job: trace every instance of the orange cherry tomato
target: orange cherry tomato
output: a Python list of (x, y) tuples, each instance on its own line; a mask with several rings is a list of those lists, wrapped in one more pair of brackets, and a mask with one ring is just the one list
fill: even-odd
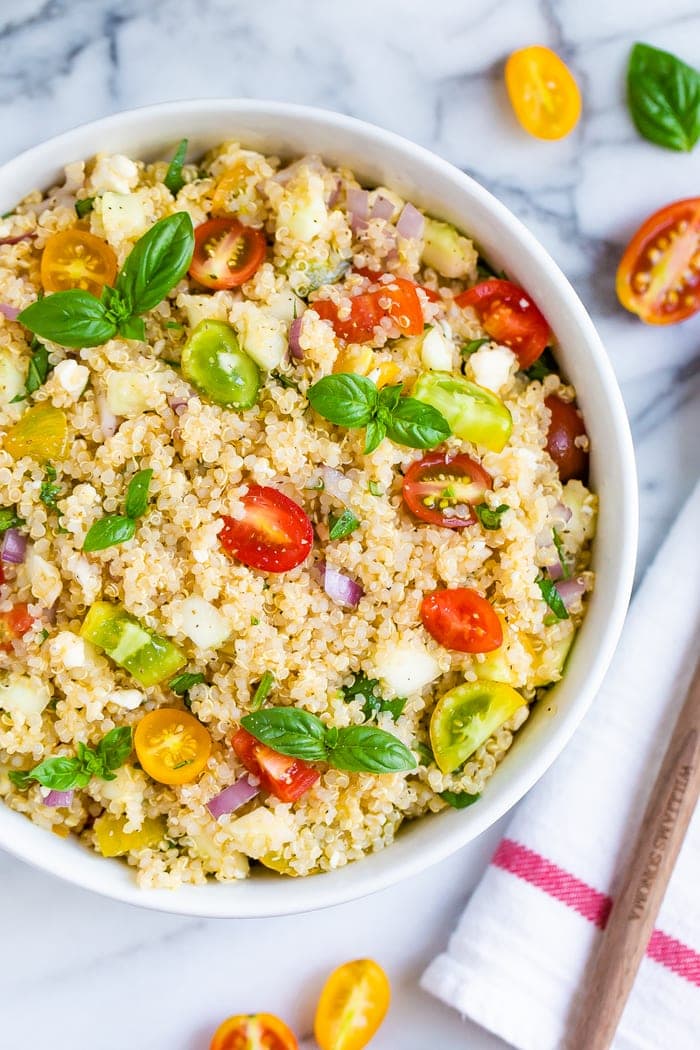
[(395, 278), (388, 284), (381, 284), (372, 290), (350, 297), (350, 315), (341, 319), (335, 302), (325, 299), (317, 299), (310, 304), (321, 318), (330, 322), (339, 338), (347, 342), (363, 343), (372, 340), (375, 330), (385, 316), (391, 317), (403, 335), (417, 335), (423, 332), (423, 315), (415, 284), (405, 278)]
[(513, 52), (506, 61), (505, 72), (506, 88), (517, 119), (526, 131), (536, 137), (548, 140), (556, 140), (568, 135), (578, 123), (581, 111), (581, 95), (577, 84), (569, 69), (557, 54), (545, 46), (531, 46)]
[(294, 802), (303, 796), (320, 778), (319, 772), (303, 760), (283, 755), (257, 740), (253, 735), (243, 728), (238, 729), (231, 741), (235, 753), (248, 770), (260, 781), (261, 787), (284, 802)]
[(314, 1031), (320, 1050), (362, 1050), (372, 1038), (381, 1024), (388, 1010), (390, 998), (390, 985), (386, 974), (377, 963), (369, 959), (361, 959), (346, 963), (335, 970), (329, 977), (322, 991), (315, 1016)]
[(213, 215), (217, 216), (234, 214), (237, 210), (237, 197), (245, 187), (247, 179), (252, 173), (249, 164), (244, 160), (240, 160), (234, 165), (225, 171), (217, 181), (212, 200), (211, 211)]
[(484, 329), (498, 343), (510, 347), (517, 356), (522, 369), (527, 368), (539, 358), (550, 339), (550, 331), (546, 320), (530, 297), (518, 285), (506, 280), (494, 278), (479, 283), (455, 297), (454, 303), (461, 308), (470, 307), (476, 312)]
[(565, 482), (573, 478), (583, 479), (587, 476), (589, 455), (587, 450), (575, 442), (586, 434), (583, 419), (577, 407), (574, 403), (564, 401), (554, 394), (544, 399), (551, 416), (546, 445), (547, 450), (557, 466), (561, 481)]
[(211, 752), (212, 740), (206, 728), (191, 713), (173, 708), (159, 708), (146, 714), (137, 725), (134, 734), (134, 745), (140, 764), (148, 775), (158, 782), (169, 785), (180, 785), (195, 780), (204, 770)]
[(193, 279), (205, 287), (215, 289), (229, 289), (239, 286), (250, 279), (264, 261), (266, 249), (266, 239), (262, 230), (244, 225), (236, 218), (213, 218), (196, 227), (194, 253), (189, 272)]
[(644, 323), (660, 325), (678, 323), (700, 310), (700, 196), (678, 201), (665, 206), (647, 219), (634, 235), (623, 255), (616, 275), (616, 289), (619, 300), (626, 309), (636, 314)]
[(70, 289), (83, 289), (99, 297), (105, 285), (112, 285), (116, 277), (118, 265), (115, 253), (104, 240), (84, 230), (72, 228), (53, 234), (47, 241), (41, 258), (40, 273), (42, 285), (45, 291), (50, 293)]
[(422, 622), (427, 631), (444, 647), (454, 651), (472, 653), (486, 653), (499, 648), (503, 640), (502, 626), (498, 616), (489, 602), (474, 590), (469, 588), (439, 589), (423, 597), (420, 613)]
[(293, 1033), (283, 1021), (271, 1014), (260, 1013), (247, 1015), (235, 1015), (225, 1020), (215, 1032), (210, 1044), (210, 1050), (298, 1050), (298, 1043)]
[(23, 603), (18, 603), (10, 610), (0, 613), (0, 651), (12, 652), (12, 643), (20, 638), (29, 631), (34, 622), (33, 617), (29, 614), (27, 605)]

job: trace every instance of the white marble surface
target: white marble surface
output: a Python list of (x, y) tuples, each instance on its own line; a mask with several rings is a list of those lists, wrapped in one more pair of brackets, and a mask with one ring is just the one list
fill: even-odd
[[(700, 13), (697, 0), (638, 3), (632, 0), (437, 0), (334, 0), (0, 0), (0, 161), (66, 127), (124, 108), (171, 98), (246, 95), (316, 104), (345, 111), (393, 129), (441, 153), (487, 185), (531, 227), (570, 277), (597, 323), (612, 357), (632, 420), (641, 477), (641, 568), (646, 564), (700, 470), (700, 317), (672, 330), (645, 328), (618, 308), (612, 276), (623, 244), (645, 215), (669, 200), (698, 193), (700, 150), (689, 156), (665, 152), (637, 138), (623, 103), (623, 70), (630, 44), (637, 38), (676, 51), (695, 65), (700, 64)], [(149, 913), (93, 897), (0, 855), (0, 1007), (2, 1048), (30, 1044), (64, 1050), (206, 1050), (211, 1029), (227, 1013), (265, 1008), (280, 1013), (303, 1034), (309, 1033), (314, 998), (324, 973), (344, 959), (367, 953), (385, 963), (396, 992), (389, 1020), (372, 1045), (379, 1050), (484, 1049), (503, 1045), (420, 993), (416, 980), (424, 964), (440, 947), (499, 836), (498, 827), (440, 867), (374, 898), (318, 914), (272, 921), (210, 922)], [(584, 118), (576, 133), (560, 144), (542, 144), (522, 134), (509, 110), (502, 82), (502, 63), (509, 50), (535, 42), (550, 43), (569, 61), (584, 89)]]

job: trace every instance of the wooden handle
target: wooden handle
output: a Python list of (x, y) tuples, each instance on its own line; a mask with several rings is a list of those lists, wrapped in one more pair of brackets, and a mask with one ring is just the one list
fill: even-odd
[(623, 877), (597, 953), (592, 962), (590, 980), (579, 1008), (568, 1044), (576, 1050), (608, 1050), (614, 1037), (618, 1024), (654, 927), (655, 921), (700, 792), (700, 666), (699, 662), (655, 782), (636, 842)]

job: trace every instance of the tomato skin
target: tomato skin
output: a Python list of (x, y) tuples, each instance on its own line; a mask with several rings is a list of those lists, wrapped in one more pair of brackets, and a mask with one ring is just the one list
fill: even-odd
[(265, 1013), (238, 1015), (227, 1018), (216, 1030), (210, 1044), (210, 1050), (298, 1050), (298, 1044), (294, 1035), (285, 1023), (273, 1015)]
[(309, 554), (313, 543), (313, 528), (310, 520), (302, 508), (287, 496), (270, 486), (251, 485), (242, 500), (246, 512), (242, 520), (223, 515), (224, 527), (219, 535), (220, 541), (227, 554), (250, 567), (269, 572), (286, 572), (301, 564)]
[(517, 356), (522, 369), (529, 367), (541, 355), (550, 339), (550, 330), (546, 320), (527, 293), (517, 285), (510, 281), (494, 278), (482, 282), (463, 292), (454, 299), (455, 304), (461, 308), (469, 307), (474, 309), (488, 335), (498, 343), (510, 347)]
[(262, 230), (242, 224), (238, 219), (221, 217), (208, 220), (196, 227), (194, 252), (189, 271), (192, 278), (205, 287), (218, 290), (238, 287), (253, 276), (264, 260), (266, 251), (266, 239)]
[(155, 781), (169, 785), (179, 785), (192, 782), (203, 772), (211, 752), (212, 740), (206, 728), (189, 712), (171, 708), (158, 708), (145, 714), (134, 730), (133, 744), (140, 763), (146, 773)]
[[(483, 493), (493, 485), (493, 479), (476, 461), (466, 454), (452, 454), (435, 451), (414, 462), (408, 469), (403, 480), (402, 492), (403, 498), (410, 511), (418, 518), (426, 523), (453, 529), (460, 529), (476, 521), (476, 516), (472, 513), (464, 517), (449, 514), (449, 506), (443, 510), (427, 505), (425, 501), (438, 498), (449, 486), (455, 493), (455, 497), (448, 497), (448, 504), (454, 505), (458, 503), (472, 507), (483, 501)], [(441, 483), (440, 475), (446, 476)]]
[(579, 411), (574, 403), (564, 401), (555, 395), (551, 395), (545, 399), (545, 404), (551, 415), (546, 447), (549, 454), (556, 464), (561, 481), (565, 482), (573, 478), (585, 479), (588, 474), (589, 452), (575, 443), (575, 439), (586, 435), (585, 425)]
[(444, 647), (454, 651), (470, 653), (483, 653), (490, 652), (500, 647), (503, 641), (502, 625), (497, 614), (489, 602), (474, 590), (466, 588), (440, 589), (426, 595), (422, 600), (420, 614), (425, 629)]
[(569, 69), (556, 53), (545, 47), (537, 45), (517, 50), (510, 55), (505, 65), (505, 77), (507, 90), (518, 121), (527, 132), (536, 137), (548, 140), (560, 139), (569, 134), (577, 124), (581, 114), (581, 95), (577, 84)]
[(236, 755), (249, 771), (260, 780), (262, 788), (284, 802), (295, 802), (305, 794), (320, 778), (320, 773), (303, 760), (283, 755), (257, 740), (253, 735), (243, 728), (239, 728), (232, 738), (231, 742)]
[(673, 202), (651, 215), (634, 234), (621, 259), (616, 276), (616, 291), (621, 304), (647, 324), (660, 325), (679, 323), (700, 310), (700, 196)]
[(57, 232), (48, 238), (41, 258), (40, 271), (42, 285), (45, 291), (50, 293), (69, 289), (83, 289), (99, 297), (105, 285), (113, 285), (117, 273), (118, 263), (114, 251), (106, 241), (84, 230), (70, 228)]
[[(330, 299), (317, 299), (310, 304), (322, 319), (331, 322), (338, 338), (348, 342), (364, 343), (374, 338), (374, 330), (386, 316), (392, 318), (399, 328), (402, 335), (417, 335), (423, 332), (423, 314), (414, 282), (396, 277), (389, 283), (381, 283), (376, 288), (350, 297), (351, 308), (349, 317), (341, 319), (338, 315), (338, 306)], [(372, 271), (356, 271), (366, 276), (375, 276)]]
[(371, 1040), (380, 1026), (388, 1010), (390, 999), (390, 987), (386, 972), (372, 959), (359, 959), (344, 964), (336, 969), (328, 978), (321, 992), (314, 1022), (314, 1034), (321, 1050), (362, 1050)]
[(28, 632), (33, 625), (34, 621), (33, 617), (29, 614), (27, 605), (23, 603), (18, 603), (10, 610), (0, 613), (0, 651), (12, 652), (12, 642), (18, 640)]

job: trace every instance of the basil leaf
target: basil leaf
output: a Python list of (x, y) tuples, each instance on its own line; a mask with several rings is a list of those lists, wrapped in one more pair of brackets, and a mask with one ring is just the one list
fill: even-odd
[(491, 341), (489, 337), (482, 337), (484, 338), (473, 339), (461, 347), (460, 354), (464, 357), (468, 357), (470, 356), (483, 345)]
[(569, 619), (569, 614), (554, 582), (545, 577), (541, 577), (536, 581), (542, 594), (543, 599), (554, 615), (557, 620), (562, 620)]
[(392, 413), (390, 420), (387, 424), (387, 432), (390, 439), (398, 444), (414, 448), (432, 448), (438, 445), (451, 434), (450, 426), (440, 412), (431, 406), (411, 397), (404, 397), (399, 403)]
[(680, 151), (691, 151), (700, 136), (700, 73), (670, 53), (642, 43), (636, 43), (631, 51), (627, 75), (628, 105), (633, 122), (643, 137), (665, 148)]
[(45, 759), (31, 771), (30, 778), (45, 787), (54, 790), (63, 791), (70, 790), (79, 786), (84, 787), (90, 778), (83, 771), (80, 761), (76, 758), (61, 757)]
[(413, 750), (418, 756), (422, 765), (428, 766), (434, 763), (434, 755), (430, 747), (421, 742), (415, 742), (413, 746)]
[(566, 557), (563, 547), (563, 542), (557, 530), (553, 528), (552, 531), (553, 543), (557, 552), (562, 571), (562, 575), (564, 579), (570, 579), (572, 574), (569, 566)]
[(53, 366), (50, 363), (48, 349), (35, 338), (32, 341), (32, 355), (30, 359), (25, 385), (25, 389), (26, 395), (30, 395), (42, 386)]
[(501, 524), (501, 519), (504, 513), (510, 509), (508, 505), (500, 505), (494, 509), (489, 508), (485, 502), (477, 505), (473, 508), (483, 528), (491, 531), (499, 529)]
[(345, 727), (338, 730), (337, 742), (331, 751), (328, 761), (336, 768), (354, 772), (389, 773), (410, 770), (416, 768), (416, 761), (410, 750), (393, 734), (366, 725)]
[(184, 673), (173, 678), (169, 683), (169, 687), (176, 695), (183, 696), (195, 685), (205, 682), (205, 674), (193, 672)]
[(557, 366), (551, 350), (548, 346), (536, 361), (528, 368), (524, 370), (527, 376), (530, 381), (536, 380), (541, 382), (547, 375), (557, 372)]
[(24, 523), (16, 514), (14, 508), (0, 508), (0, 535), (9, 529), (16, 527)]
[(132, 731), (130, 726), (113, 728), (97, 745), (96, 753), (106, 769), (110, 771), (119, 768), (126, 762), (132, 751)]
[(124, 338), (139, 341), (145, 341), (145, 325), (142, 318), (135, 316), (130, 316), (119, 322), (118, 327), (118, 331)]
[(262, 707), (262, 706), (275, 683), (275, 676), (269, 671), (265, 671), (256, 689), (252, 699), (252, 710), (255, 711)]
[(105, 549), (129, 540), (135, 535), (136, 523), (133, 519), (120, 515), (108, 515), (94, 523), (89, 530), (85, 538), (82, 549), (85, 553)]
[(166, 187), (171, 193), (175, 197), (185, 184), (185, 180), (182, 176), (182, 170), (185, 160), (188, 143), (188, 138), (183, 138), (178, 145), (175, 153), (169, 165), (163, 182)]
[(293, 707), (276, 707), (248, 714), (241, 719), (241, 725), (256, 738), (282, 754), (311, 761), (327, 761), (326, 734), (326, 726), (317, 716)]
[(465, 792), (454, 792), (446, 790), (439, 793), (440, 797), (448, 803), (452, 807), (459, 810), (469, 807), (481, 798), (481, 793), (472, 794)]
[(331, 516), (329, 520), (329, 539), (333, 541), (347, 537), (359, 527), (360, 522), (351, 510), (347, 509), (338, 517)]
[(388, 711), (395, 722), (403, 711), (407, 700), (401, 696), (387, 701), (379, 690), (379, 680), (367, 677), (363, 672), (358, 672), (350, 685), (342, 688), (343, 700), (348, 703), (360, 698), (363, 702), (362, 709), (366, 722), (380, 713)]
[(378, 392), (375, 384), (365, 377), (349, 373), (338, 373), (324, 377), (309, 388), (307, 395), (312, 406), (319, 414), (332, 423), (349, 427), (365, 427), (373, 418), (378, 404)]
[(387, 433), (387, 426), (385, 422), (379, 419), (371, 419), (367, 424), (365, 435), (365, 446), (363, 452), (364, 455), (368, 455), (376, 449), (380, 445)]
[(153, 474), (153, 470), (149, 468), (137, 472), (131, 479), (128, 486), (125, 503), (125, 513), (128, 518), (135, 519), (141, 517), (146, 511), (148, 504), (148, 492)]
[(189, 268), (194, 248), (194, 233), (192, 221), (188, 213), (178, 212), (159, 221), (137, 241), (127, 258), (117, 278), (116, 289), (128, 305), (130, 314), (143, 314), (158, 305), (185, 274)]
[(13, 785), (20, 790), (25, 790), (29, 788), (32, 782), (32, 775), (31, 771), (26, 771), (12, 770), (8, 772), (8, 778)]
[(116, 325), (109, 315), (103, 303), (89, 292), (79, 289), (70, 289), (45, 296), (23, 310), (17, 319), (36, 335), (67, 347), (76, 348), (101, 346), (116, 334)]
[(403, 383), (399, 383), (383, 387), (378, 393), (378, 405), (380, 412), (383, 408), (390, 416), (394, 412), (399, 404), (403, 387)]
[(94, 206), (95, 196), (91, 197), (88, 197), (76, 200), (75, 205), (75, 212), (79, 218), (83, 218), (93, 210)]

